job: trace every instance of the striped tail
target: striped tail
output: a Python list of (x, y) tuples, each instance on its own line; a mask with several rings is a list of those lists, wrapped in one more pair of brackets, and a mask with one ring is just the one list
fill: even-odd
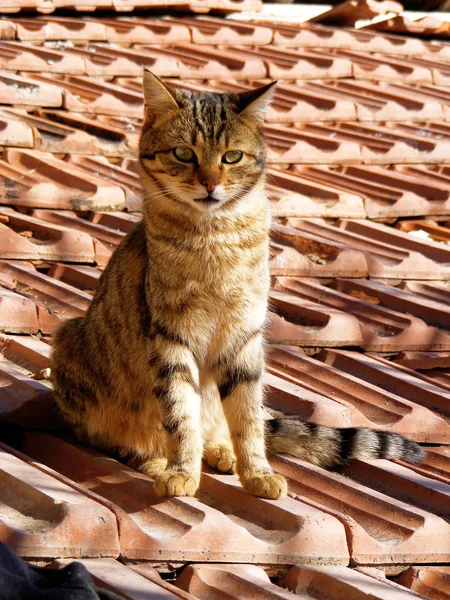
[(266, 447), (268, 454), (279, 453), (289, 454), (325, 468), (333, 468), (346, 464), (353, 459), (377, 459), (400, 460), (408, 463), (415, 464), (422, 462), (426, 455), (418, 444), (398, 434), (361, 428), (332, 428), (298, 420), (299, 419), (269, 419), (265, 424)]

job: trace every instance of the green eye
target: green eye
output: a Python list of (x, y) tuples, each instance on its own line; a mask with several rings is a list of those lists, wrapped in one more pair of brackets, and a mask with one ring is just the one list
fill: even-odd
[(186, 147), (184, 147), (174, 148), (173, 153), (176, 158), (182, 162), (187, 162), (185, 163), (194, 162), (196, 158), (196, 157), (195, 153), (190, 148)]
[(225, 153), (222, 158), (222, 162), (228, 164), (234, 164), (238, 162), (242, 159), (243, 155), (244, 154), (240, 151), (236, 150), (232, 150)]

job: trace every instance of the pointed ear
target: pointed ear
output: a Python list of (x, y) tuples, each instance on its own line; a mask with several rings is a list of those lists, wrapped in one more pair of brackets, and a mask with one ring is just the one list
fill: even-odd
[(171, 111), (180, 109), (175, 98), (175, 91), (163, 82), (146, 68), (143, 76), (143, 88), (145, 104), (145, 114), (146, 120), (154, 121), (159, 117)]
[(262, 87), (238, 94), (239, 99), (238, 108), (239, 112), (242, 116), (254, 119), (261, 125), (263, 124), (267, 107), (271, 100), (277, 81), (274, 81)]

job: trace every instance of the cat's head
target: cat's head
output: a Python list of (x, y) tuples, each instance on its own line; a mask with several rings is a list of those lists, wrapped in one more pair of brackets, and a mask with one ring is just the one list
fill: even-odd
[(274, 83), (240, 94), (225, 94), (209, 92), (195, 92), (171, 87), (149, 72), (145, 70), (144, 79), (145, 116), (139, 146), (141, 173), (147, 199), (164, 199), (165, 206), (169, 202), (203, 213), (231, 207), (241, 200), (262, 181), (266, 147), (261, 129), (267, 105), (272, 94)]

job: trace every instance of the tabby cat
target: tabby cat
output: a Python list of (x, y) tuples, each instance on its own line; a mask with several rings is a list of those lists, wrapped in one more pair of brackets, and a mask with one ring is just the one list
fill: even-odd
[(154, 479), (156, 493), (169, 496), (194, 495), (199, 484), (202, 459), (221, 472), (237, 472), (244, 488), (252, 494), (273, 500), (283, 496), (287, 489), (285, 479), (271, 470), (265, 452), (285, 452), (328, 468), (355, 457), (370, 458), (381, 457), (417, 462), (423, 458), (418, 445), (398, 435), (359, 429), (334, 429), (290, 419), (263, 420), (264, 327), (267, 307), (270, 210), (265, 190), (264, 166), (266, 150), (261, 128), (274, 83), (241, 94), (196, 93), (168, 86), (149, 72), (144, 73), (145, 116), (139, 147), (139, 159), (144, 196), (142, 220), (117, 248), (100, 280), (98, 289), (85, 317), (72, 319), (63, 324), (54, 337), (51, 363), (56, 403), (78, 438), (106, 452), (115, 452), (138, 461), (142, 470)]

